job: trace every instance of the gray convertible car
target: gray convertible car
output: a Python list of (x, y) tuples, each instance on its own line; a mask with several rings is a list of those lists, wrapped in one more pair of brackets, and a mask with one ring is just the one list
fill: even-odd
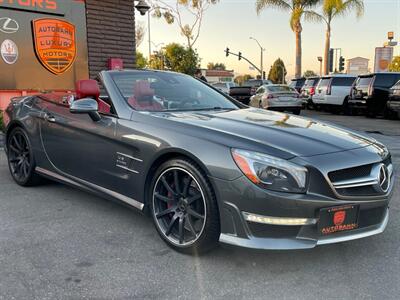
[(54, 180), (122, 202), (151, 216), (161, 238), (170, 246), (182, 252), (199, 252), (211, 249), (220, 242), (255, 249), (297, 249), (367, 237), (383, 232), (388, 222), (388, 205), (394, 183), (393, 168), (390, 154), (385, 146), (375, 140), (352, 131), (305, 118), (245, 106), (219, 91), (191, 77), (177, 73), (145, 70), (103, 71), (97, 80), (82, 80), (77, 82), (75, 94), (63, 94), (51, 93), (14, 99), (5, 112), (6, 138), (6, 151), (11, 175), (18, 185), (27, 186), (38, 184), (45, 178)]

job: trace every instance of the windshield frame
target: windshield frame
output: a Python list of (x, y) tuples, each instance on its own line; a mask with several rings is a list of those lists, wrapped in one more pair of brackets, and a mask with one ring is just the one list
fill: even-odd
[[(249, 107), (247, 106), (218, 89), (214, 87), (210, 84), (186, 74), (167, 71), (149, 70), (145, 70), (134, 70), (112, 71), (102, 71), (108, 75), (107, 76), (112, 83), (114, 89), (117, 93), (122, 102), (133, 111), (142, 113), (155, 112), (159, 112), (163, 113), (185, 111), (197, 111), (214, 110), (218, 111), (225, 110), (233, 110), (247, 108)], [(149, 76), (157, 77), (157, 74), (162, 74), (174, 76), (181, 76), (184, 78), (190, 78), (212, 90), (227, 101), (235, 107), (218, 107), (220, 106), (208, 107), (191, 108), (183, 109), (185, 108), (158, 110), (144, 110), (136, 109), (128, 103), (128, 102), (116, 79), (120, 76), (128, 75), (139, 76), (143, 73), (145, 77), (145, 73), (149, 74)]]

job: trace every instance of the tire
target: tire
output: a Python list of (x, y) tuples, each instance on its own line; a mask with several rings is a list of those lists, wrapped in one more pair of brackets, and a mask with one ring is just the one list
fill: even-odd
[(397, 113), (393, 111), (390, 110), (388, 106), (385, 106), (383, 113), (384, 118), (386, 119), (393, 120), (397, 118)]
[(343, 105), (342, 104), (341, 109), (344, 115), (349, 116), (353, 115), (352, 112), (352, 108), (349, 106), (348, 102), (348, 98), (347, 96), (344, 100)]
[(301, 109), (296, 109), (291, 112), (295, 115), (300, 115), (301, 111)]
[(16, 183), (21, 186), (35, 186), (40, 184), (43, 182), (43, 178), (36, 174), (35, 171), (36, 164), (34, 155), (29, 138), (25, 131), (19, 127), (15, 127), (8, 136), (7, 143), (7, 156), (8, 164), (11, 175)]
[(220, 224), (218, 207), (214, 191), (206, 175), (196, 163), (184, 158), (182, 159), (173, 159), (162, 164), (157, 170), (152, 180), (149, 199), (150, 203), (150, 212), (155, 226), (161, 238), (172, 248), (180, 252), (191, 254), (198, 254), (206, 252), (217, 246), (220, 234)]

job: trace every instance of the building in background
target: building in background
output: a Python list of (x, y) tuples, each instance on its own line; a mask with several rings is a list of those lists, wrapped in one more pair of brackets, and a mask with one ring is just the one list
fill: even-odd
[(30, 0), (12, 0), (0, 1), (0, 110), (4, 110), (12, 97), (32, 94), (45, 91), (73, 91), (76, 80), (91, 78), (95, 78), (99, 71), (112, 68), (135, 68), (135, 27), (134, 0), (48, 0), (44, 1)]
[(347, 62), (346, 72), (347, 74), (358, 75), (368, 73), (370, 72), (369, 67), (369, 59), (361, 57), (354, 57), (356, 58), (348, 59)]
[(202, 75), (205, 76), (205, 77), (209, 83), (226, 82), (233, 82), (234, 76), (234, 71), (232, 70), (218, 70), (202, 69)]

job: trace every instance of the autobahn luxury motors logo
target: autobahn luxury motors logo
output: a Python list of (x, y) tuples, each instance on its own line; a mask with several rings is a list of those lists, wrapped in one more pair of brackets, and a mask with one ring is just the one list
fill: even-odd
[(75, 26), (67, 21), (56, 19), (44, 19), (33, 20), (33, 27), (35, 50), (38, 58), (43, 65), (45, 67), (51, 72), (57, 75), (64, 73), (73, 65), (76, 57), (76, 47)]

